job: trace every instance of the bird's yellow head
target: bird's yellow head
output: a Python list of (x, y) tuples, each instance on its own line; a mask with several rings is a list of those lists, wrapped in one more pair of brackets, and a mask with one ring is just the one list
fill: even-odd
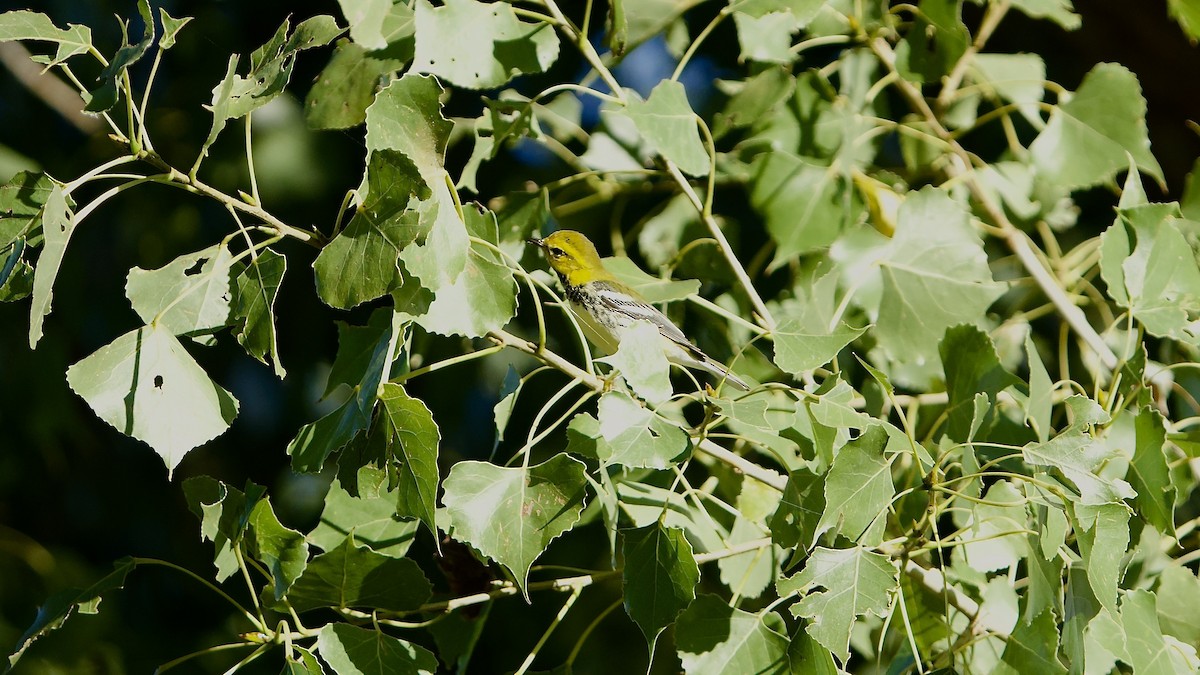
[(527, 241), (543, 250), (551, 267), (567, 284), (578, 285), (599, 280), (611, 280), (612, 276), (605, 270), (595, 246), (581, 233), (569, 230), (559, 230), (543, 239), (532, 238)]

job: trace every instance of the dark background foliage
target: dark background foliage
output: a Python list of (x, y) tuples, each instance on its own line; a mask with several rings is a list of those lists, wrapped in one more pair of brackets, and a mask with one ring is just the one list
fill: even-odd
[[(62, 374), (68, 366), (136, 324), (124, 294), (122, 269), (158, 267), (174, 257), (210, 243), (228, 230), (228, 215), (218, 204), (152, 185), (111, 200), (77, 233), (55, 289), (55, 308), (42, 343), (31, 353), (26, 342), (28, 302), (0, 305), (0, 642), (6, 654), (49, 594), (67, 587), (88, 585), (125, 554), (161, 558), (207, 574), (211, 564), (210, 545), (201, 543), (195, 517), (187, 510), (179, 482), (203, 473), (238, 486), (248, 480), (269, 486), (282, 520), (297, 529), (311, 527), (329, 478), (294, 476), (283, 449), (298, 426), (319, 416), (314, 404), (337, 346), (333, 319), (364, 323), (366, 313), (340, 314), (320, 303), (304, 270), (314, 251), (288, 242), (292, 268), (281, 293), (278, 314), (281, 353), (289, 374), (282, 383), (230, 341), (196, 354), (204, 367), (242, 402), (241, 414), (227, 434), (188, 455), (168, 483), (160, 457), (103, 424), (69, 389)], [(1011, 14), (989, 46), (996, 52), (1038, 52), (1046, 60), (1049, 78), (1072, 88), (1097, 61), (1120, 61), (1138, 74), (1148, 100), (1150, 139), (1167, 176), (1169, 198), (1178, 197), (1200, 142), (1184, 121), (1200, 118), (1200, 94), (1190, 75), (1200, 71), (1200, 51), (1189, 45), (1160, 2), (1139, 3), (1135, 11), (1124, 0), (1089, 0), (1076, 6), (1084, 21), (1076, 33)], [(107, 599), (104, 613), (78, 621), (37, 644), (22, 665), (23, 671), (147, 672), (174, 657), (221, 641), (235, 625), (220, 598), (179, 575), (157, 570), (138, 570), (122, 592)], [(190, 166), (208, 129), (210, 117), (202, 108), (232, 53), (247, 54), (270, 37), (286, 16), (299, 20), (322, 12), (341, 17), (336, 2), (165, 2), (172, 16), (196, 16), (164, 63), (152, 95), (150, 124), (158, 150), (176, 166)], [(328, 56), (328, 49), (302, 55), (292, 79), (292, 97), (254, 115), (256, 156), (265, 206), (286, 222), (329, 229), (345, 191), (359, 182), (364, 151), (361, 131), (312, 133), (305, 129), (300, 102)], [(86, 135), (48, 108), (5, 71), (0, 73), (0, 180), (31, 163), (66, 181), (116, 154), (117, 148), (102, 134)], [(487, 456), (493, 390), (460, 388), (458, 382), (491, 382), (491, 378), (424, 379), (411, 392), (427, 401), (443, 425), (443, 459)], [(557, 604), (542, 610), (513, 599), (498, 605), (473, 663), (484, 673), (492, 661), (518, 663)], [(613, 620), (592, 637), (576, 670), (615, 673), (644, 663), (641, 637), (629, 621)], [(113, 15), (135, 15), (133, 2), (113, 0), (59, 0), (25, 5), (63, 23), (90, 24), (100, 45), (116, 45), (120, 37)], [(547, 170), (544, 158), (510, 154), (493, 161), (480, 175), (482, 199), (500, 194)], [(736, 68), (736, 40), (729, 22), (709, 42), (692, 78), (690, 94), (702, 98), (723, 68)], [(238, 133), (225, 134), (205, 168), (206, 180), (229, 193), (246, 184)], [(578, 636), (597, 609), (574, 613), (559, 635)], [(179, 672), (220, 672), (231, 662), (226, 656), (190, 664)], [(476, 115), (478, 100), (460, 93), (448, 104), (451, 114)], [(580, 67), (575, 54), (566, 49), (552, 76), (567, 78)], [(656, 60), (632, 60), (621, 75), (631, 86)], [(718, 2), (688, 14), (700, 26), (709, 20)], [(451, 147), (451, 166), (465, 161), (469, 146)], [(135, 81), (146, 76), (148, 58), (134, 69)], [(978, 8), (967, 3), (968, 26), (977, 20)], [(266, 661), (254, 672), (275, 672), (279, 664)], [(549, 644), (551, 655), (571, 646)], [(554, 545), (543, 562), (554, 562)]]

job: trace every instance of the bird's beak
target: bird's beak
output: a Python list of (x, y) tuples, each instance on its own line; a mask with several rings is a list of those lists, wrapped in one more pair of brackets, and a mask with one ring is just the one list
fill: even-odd
[(536, 246), (540, 248), (544, 248), (544, 240), (537, 238), (529, 238), (525, 240), (529, 244)]

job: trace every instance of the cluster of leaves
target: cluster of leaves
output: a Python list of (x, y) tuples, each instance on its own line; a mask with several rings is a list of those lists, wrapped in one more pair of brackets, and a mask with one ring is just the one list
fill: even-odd
[[(1200, 190), (1175, 203), (1151, 203), (1140, 177), (1164, 180), (1146, 138), (1145, 103), (1134, 75), (1120, 65), (1098, 64), (1073, 92), (1048, 82), (1038, 55), (986, 53), (986, 41), (1010, 10), (1076, 28), (1069, 1), (989, 0), (973, 33), (962, 21), (959, 0), (923, 0), (917, 6), (846, 0), (736, 0), (720, 3), (610, 1), (603, 32), (591, 29), (592, 5), (571, 19), (551, 0), (530, 9), (503, 2), (340, 0), (349, 34), (327, 15), (285, 24), (243, 65), (236, 54), (211, 94), (212, 131), (190, 171), (172, 168), (156, 151), (127, 69), (156, 46), (154, 69), (186, 23), (139, 1), (144, 36), (107, 59), (92, 45), (89, 29), (23, 10), (0, 15), (0, 39), (51, 42), (57, 52), (39, 59), (74, 83), (111, 128), (124, 154), (71, 182), (23, 173), (0, 191), (0, 293), (6, 302), (31, 297), (30, 347), (40, 339), (58, 269), (74, 229), (109, 197), (146, 182), (169, 184), (223, 203), (232, 218), (228, 237), (155, 270), (130, 269), (126, 289), (136, 326), (67, 370), (68, 383), (104, 421), (157, 451), (171, 472), (186, 453), (227, 430), (239, 404), (190, 354), (227, 331), (282, 378), (272, 306), (288, 266), (284, 240), (320, 246), (312, 274), (319, 298), (333, 308), (375, 307), (367, 325), (343, 325), (326, 393), (333, 411), (300, 429), (287, 449), (296, 472), (336, 471), (318, 527), (305, 535), (280, 524), (264, 488), (193, 476), (182, 487), (215, 551), (215, 583), (240, 574), (249, 586), (249, 607), (222, 592), (253, 629), (239, 638), (259, 655), (281, 649), (290, 672), (427, 672), (466, 665), (487, 617), (464, 614), (463, 607), (554, 588), (570, 595), (520, 668), (523, 673), (586, 587), (619, 576), (619, 603), (644, 636), (651, 661), (665, 633), (686, 672), (836, 672), (857, 663), (891, 663), (893, 671), (1034, 672), (1195, 672), (1197, 659), (1195, 519), (1177, 526), (1176, 510), (1193, 511), (1197, 381), (1183, 375), (1200, 353)], [(594, 362), (552, 285), (522, 242), (573, 211), (654, 194), (647, 218), (619, 224), (612, 239), (637, 250), (658, 277), (611, 258), (613, 272), (671, 311), (706, 349), (758, 385), (745, 395), (703, 388), (671, 371), (651, 336), (637, 329), (612, 356)], [(364, 176), (330, 235), (285, 225), (262, 205), (252, 175), (248, 193), (227, 196), (200, 180), (205, 153), (226, 128), (284, 92), (299, 52), (337, 42), (304, 107), (312, 129), (365, 128)], [(495, 412), (498, 459), (439, 466), (439, 421), (405, 384), (469, 360), (517, 354), (545, 366), (506, 376)], [(697, 116), (678, 77), (716, 29), (734, 29), (746, 78), (720, 82), (724, 100), (710, 116)], [(461, 202), (493, 159), (513, 147), (542, 147), (562, 161), (561, 178), (480, 204)], [(611, 570), (531, 580), (534, 563), (557, 538), (600, 537), (611, 549)], [(50, 599), (12, 656), (122, 584), (132, 568), (161, 561), (128, 559), (92, 588)], [(679, 65), (644, 97), (620, 86), (612, 69), (637, 46), (663, 34)], [(1120, 193), (1112, 223), (1080, 222), (1072, 195), (1098, 185)], [(406, 552), (418, 537), (431, 537), (442, 554), (445, 583), (433, 583)], [(471, 346), (464, 354), (414, 369), (416, 347), (440, 335)], [(589, 75), (527, 91), (568, 49), (580, 55)], [(530, 403), (526, 382), (545, 371), (568, 378), (555, 395)], [(68, 62), (89, 55), (103, 67), (98, 88), (81, 87)], [(79, 186), (107, 178), (119, 185), (80, 208), (72, 196)], [(539, 410), (523, 443), (509, 437), (517, 405)], [(478, 118), (447, 119), (447, 97), (477, 102)], [(451, 142), (474, 143), (463, 167), (445, 164)], [(478, 560), (496, 565), (472, 584), (461, 577)], [(598, 122), (584, 122), (581, 100), (601, 102)], [(400, 620), (413, 614), (440, 619), (427, 625)], [(967, 144), (989, 133), (1003, 142)]]

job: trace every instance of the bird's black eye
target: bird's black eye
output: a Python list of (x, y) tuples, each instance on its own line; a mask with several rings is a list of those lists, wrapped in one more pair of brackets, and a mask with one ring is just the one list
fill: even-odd
[(560, 258), (564, 256), (565, 252), (560, 248), (555, 247), (551, 247), (547, 250), (551, 256), (555, 258)]

